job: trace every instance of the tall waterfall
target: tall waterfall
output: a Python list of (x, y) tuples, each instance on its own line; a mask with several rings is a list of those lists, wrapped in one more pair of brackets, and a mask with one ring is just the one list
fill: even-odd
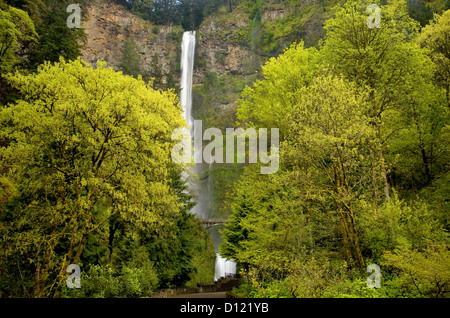
[[(192, 87), (193, 77), (194, 57), (196, 40), (195, 35), (195, 31), (188, 31), (183, 34), (182, 42), (181, 46), (182, 50), (181, 59), (181, 84), (180, 103), (183, 110), (183, 116), (189, 128), (189, 136), (191, 141), (195, 133), (196, 129), (203, 129), (200, 127), (195, 127), (192, 115)], [(205, 182), (201, 180), (195, 183), (189, 181), (189, 187), (194, 190), (196, 203), (197, 203), (192, 212), (203, 218), (207, 218), (211, 217), (211, 212), (208, 204), (211, 198), (211, 193), (210, 182)], [(213, 234), (212, 238), (216, 251), (215, 275), (214, 279), (216, 280), (227, 275), (236, 274), (236, 264), (229, 260), (222, 258), (217, 251), (220, 238), (218, 239)], [(201, 163), (197, 163), (191, 171), (201, 177), (201, 172), (209, 167)], [(194, 154), (195, 162), (202, 162), (202, 147), (194, 147)], [(200, 135), (203, 133), (200, 131)]]
[(180, 103), (183, 110), (183, 116), (187, 123), (188, 127), (190, 127), (190, 136), (192, 139), (193, 133), (193, 119), (191, 114), (192, 108), (192, 79), (194, 63), (194, 57), (196, 40), (195, 37), (195, 31), (190, 31), (183, 34), (182, 42), (181, 69), (181, 86)]

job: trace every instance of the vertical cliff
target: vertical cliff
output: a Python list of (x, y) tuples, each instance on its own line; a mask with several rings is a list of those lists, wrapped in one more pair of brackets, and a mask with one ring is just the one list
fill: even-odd
[(122, 6), (115, 3), (104, 0), (96, 0), (86, 5), (87, 12), (86, 19), (83, 26), (87, 35), (87, 43), (85, 48), (82, 52), (83, 59), (92, 64), (95, 64), (97, 60), (102, 60), (107, 61), (109, 65), (115, 69), (119, 70), (122, 59), (122, 52), (125, 42), (129, 39), (133, 39), (138, 47), (139, 55), (139, 60), (142, 71), (144, 71), (152, 73), (152, 57), (157, 56), (161, 70), (167, 73), (170, 69), (170, 64), (177, 56), (179, 42), (177, 37), (180, 32), (179, 28), (168, 26), (155, 26), (150, 22), (142, 19), (129, 12)]
[[(122, 6), (105, 0), (96, 0), (86, 5), (87, 13), (83, 26), (87, 34), (87, 43), (82, 53), (83, 59), (92, 64), (99, 60), (107, 61), (109, 65), (118, 70), (122, 61), (122, 52), (124, 44), (128, 39), (133, 39), (137, 46), (140, 54), (139, 59), (141, 70), (151, 74), (155, 72), (155, 61), (158, 61), (159, 70), (164, 74), (172, 73), (178, 81), (179, 77), (179, 66), (181, 35), (184, 30), (179, 26), (157, 26), (132, 14)], [(232, 19), (215, 16), (211, 16), (204, 21), (197, 32), (198, 38), (194, 84), (201, 84), (207, 72), (214, 72), (220, 76), (230, 74), (244, 74), (249, 72), (248, 64), (254, 57), (251, 49), (242, 44), (237, 38), (238, 32), (250, 26), (250, 21), (244, 12), (237, 12)]]

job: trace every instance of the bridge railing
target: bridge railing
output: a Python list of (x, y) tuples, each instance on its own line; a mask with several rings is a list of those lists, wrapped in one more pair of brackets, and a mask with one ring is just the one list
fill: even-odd
[(223, 224), (229, 222), (229, 220), (227, 219), (202, 219), (202, 222), (205, 227), (211, 227), (216, 225)]

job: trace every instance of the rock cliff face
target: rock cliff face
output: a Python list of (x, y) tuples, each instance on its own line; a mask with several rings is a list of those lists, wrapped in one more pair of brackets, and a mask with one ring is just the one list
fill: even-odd
[[(151, 74), (155, 71), (151, 60), (156, 54), (159, 67), (164, 75), (172, 71), (174, 78), (179, 79), (179, 69), (181, 45), (181, 37), (183, 30), (178, 26), (157, 26), (134, 15), (121, 6), (106, 0), (98, 0), (86, 6), (87, 12), (85, 21), (83, 25), (87, 34), (87, 43), (85, 48), (82, 52), (83, 59), (93, 65), (99, 60), (107, 61), (108, 65), (119, 71), (123, 45), (127, 39), (134, 38), (140, 53), (140, 65), (142, 70)], [(256, 58), (252, 50), (241, 43), (236, 39), (238, 31), (250, 26), (250, 22), (244, 13), (237, 13), (232, 20), (223, 21), (212, 16), (205, 20), (200, 27), (197, 33), (196, 60), (194, 79), (194, 84), (201, 84), (207, 72), (214, 72), (219, 76), (230, 74), (243, 74), (248, 73), (248, 65)]]
[(133, 38), (138, 46), (140, 54), (140, 62), (142, 70), (148, 71), (152, 71), (150, 66), (152, 57), (157, 54), (161, 69), (168, 73), (171, 60), (173, 59), (179, 45), (173, 40), (172, 27), (156, 26), (134, 15), (118, 4), (109, 2), (105, 0), (98, 0), (86, 6), (87, 10), (86, 20), (83, 26), (87, 34), (87, 43), (85, 48), (82, 52), (83, 59), (91, 64), (95, 64), (97, 60), (103, 60), (108, 62), (108, 65), (118, 70), (122, 56), (122, 49), (125, 41), (130, 38)]
[(254, 57), (252, 51), (237, 39), (235, 33), (250, 26), (250, 22), (244, 13), (237, 12), (233, 19), (225, 21), (213, 16), (210, 17), (203, 22), (198, 32), (198, 54), (201, 62), (204, 60), (204, 65), (201, 63), (197, 69), (198, 73), (195, 75), (199, 78), (202, 77), (201, 73), (207, 71), (215, 72), (219, 76), (230, 74), (245, 74), (247, 69), (245, 64)]
[[(322, 24), (327, 14), (324, 7), (316, 0), (301, 0), (290, 4), (281, 1), (275, 2), (270, 6), (261, 7), (259, 13), (250, 19), (249, 9), (244, 6), (235, 6), (232, 12), (224, 7), (205, 19), (197, 30), (197, 39), (193, 81), (194, 117), (205, 121), (204, 127), (227, 127), (235, 123), (236, 101), (246, 85), (250, 85), (258, 76), (261, 65), (271, 56), (275, 56), (292, 42), (304, 39), (306, 44), (313, 45), (323, 32)], [(124, 44), (133, 38), (139, 53), (131, 55), (139, 60), (139, 67), (142, 75), (158, 78), (158, 86), (163, 88), (165, 83), (170, 87), (176, 87), (180, 80), (181, 39), (184, 31), (181, 26), (157, 26), (133, 14), (120, 5), (108, 0), (94, 0), (85, 6), (86, 19), (83, 26), (87, 34), (87, 44), (83, 52), (83, 59), (95, 66), (97, 60), (103, 60), (116, 70), (121, 70)], [(317, 11), (325, 13), (316, 15)]]

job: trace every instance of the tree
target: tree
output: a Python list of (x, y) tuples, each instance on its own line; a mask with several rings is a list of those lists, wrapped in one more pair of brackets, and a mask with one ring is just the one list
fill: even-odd
[[(245, 89), (238, 104), (237, 115), (243, 124), (255, 127), (278, 127), (284, 140), (280, 148), (282, 168), (295, 173), (303, 207), (310, 219), (325, 214), (337, 216), (345, 258), (352, 267), (364, 269), (364, 252), (360, 246), (362, 229), (357, 224), (362, 202), (371, 206), (372, 202), (368, 197), (373, 197), (374, 210), (381, 209), (390, 199), (395, 185), (403, 191), (420, 189), (429, 185), (447, 169), (445, 146), (448, 142), (445, 136), (448, 114), (443, 107), (443, 94), (432, 84), (433, 63), (415, 41), (418, 34), (419, 24), (407, 16), (406, 1), (393, 0), (381, 6), (381, 28), (372, 28), (366, 24), (369, 16), (364, 3), (348, 0), (343, 7), (337, 7), (335, 16), (325, 23), (327, 34), (320, 49), (304, 49), (302, 44), (294, 45), (281, 55), (268, 61), (262, 68), (262, 79)], [(242, 240), (242, 223), (232, 222), (234, 236), (229, 239), (237, 241)], [(241, 219), (252, 210), (252, 205), (247, 203), (235, 214)], [(318, 245), (318, 231), (312, 231), (312, 241)], [(443, 176), (440, 185), (449, 178)], [(384, 191), (384, 202), (380, 198)], [(232, 251), (236, 243), (229, 246)], [(235, 201), (242, 201), (238, 195)]]
[(369, 17), (364, 3), (351, 0), (339, 9), (335, 17), (326, 21), (325, 27), (327, 31), (322, 51), (325, 63), (338, 74), (342, 74), (348, 79), (366, 87), (370, 90), (370, 106), (366, 114), (371, 119), (371, 123), (376, 132), (371, 148), (373, 190), (375, 201), (378, 205), (380, 200), (379, 189), (380, 178), (386, 202), (390, 197), (390, 189), (388, 180), (389, 166), (385, 158), (386, 142), (398, 128), (386, 123), (393, 117), (393, 113), (398, 115), (408, 105), (413, 103), (419, 108), (417, 101), (408, 100), (409, 96), (418, 92), (423, 86), (420, 79), (429, 77), (430, 65), (426, 60), (424, 53), (413, 43), (420, 25), (407, 15), (406, 2), (402, 0), (391, 0), (385, 5), (381, 5), (381, 23), (379, 28), (371, 28), (366, 24)]
[(13, 99), (16, 93), (12, 87), (10, 86), (2, 75), (25, 63), (28, 57), (29, 51), (37, 41), (37, 34), (35, 30), (35, 26), (33, 22), (26, 12), (18, 8), (6, 5), (0, 0), (0, 105), (3, 105)]
[(303, 99), (300, 89), (310, 83), (312, 79), (318, 72), (318, 57), (317, 50), (313, 48), (305, 49), (303, 42), (293, 45), (277, 58), (271, 58), (262, 68), (262, 80), (256, 81), (252, 87), (247, 86), (244, 90), (237, 109), (237, 116), (239, 120), (253, 127), (274, 128), (279, 128), (281, 137), (287, 130), (287, 123), (285, 119), (287, 115), (299, 101)]
[(33, 21), (25, 11), (0, 3), (0, 73), (4, 73), (12, 70), (15, 65), (23, 61), (26, 56), (26, 49), (29, 45), (37, 40), (37, 35)]
[(220, 255), (235, 260), (243, 267), (245, 275), (256, 276), (261, 281), (266, 281), (275, 278), (279, 279), (286, 276), (295, 260), (301, 256), (303, 251), (310, 244), (308, 235), (304, 235), (307, 229), (306, 216), (302, 207), (302, 201), (290, 172), (280, 174), (260, 176), (259, 166), (255, 165), (247, 168), (242, 179), (238, 181), (234, 194), (235, 199), (232, 204), (232, 215), (222, 234), (223, 242), (220, 246)]
[(143, 75), (141, 70), (140, 63), (140, 54), (139, 49), (134, 39), (132, 37), (125, 40), (122, 47), (121, 51), (122, 55), (119, 66), (125, 75), (130, 75), (136, 78), (140, 75)]
[(8, 76), (8, 80), (18, 89), (23, 97), (17, 103), (1, 109), (0, 120), (2, 135), (10, 140), (9, 146), (3, 149), (1, 156), (2, 164), (8, 169), (6, 174), (19, 192), (0, 219), (7, 230), (1, 236), (2, 259), (16, 263), (18, 267), (34, 276), (34, 281), (23, 284), (24, 288), (32, 286), (34, 297), (57, 295), (66, 276), (65, 271), (68, 264), (79, 262), (88, 238), (102, 229), (112, 217), (131, 225), (129, 235), (138, 235), (139, 231), (164, 228), (174, 216), (178, 215), (180, 207), (176, 193), (170, 187), (169, 175), (170, 151), (174, 143), (170, 138), (172, 130), (184, 124), (175, 94), (169, 92), (155, 91), (142, 81), (116, 72), (99, 62), (95, 70), (79, 59), (69, 63), (62, 59), (54, 64), (47, 63), (39, 68), (37, 74), (25, 75), (18, 73)]
[[(273, 265), (275, 269), (288, 268), (283, 263), (289, 262), (280, 255), (293, 259), (283, 243), (299, 245), (300, 239), (296, 236), (305, 233), (304, 240), (310, 242), (304, 246), (312, 247), (313, 239), (299, 224), (298, 218), (311, 219), (311, 204), (322, 205), (327, 214), (336, 213), (339, 221), (345, 256), (349, 265), (364, 270), (364, 261), (360, 247), (356, 216), (355, 201), (365, 194), (365, 185), (371, 181), (363, 176), (369, 168), (367, 143), (375, 134), (366, 115), (368, 105), (369, 93), (355, 84), (331, 75), (319, 75), (307, 85), (295, 91), (301, 98), (285, 116), (288, 127), (281, 151), (285, 154), (283, 158), (283, 165), (291, 170), (295, 181), (287, 181), (286, 176), (270, 176), (271, 180), (261, 181), (256, 177), (250, 178), (246, 176), (238, 186), (233, 205), (233, 213), (224, 233), (224, 244), (220, 253), (254, 266), (261, 258), (261, 264)], [(275, 210), (281, 220), (289, 219), (295, 228), (285, 225), (278, 228), (272, 223), (279, 218), (272, 214)], [(289, 214), (291, 210), (304, 210), (303, 215)], [(283, 77), (283, 70), (279, 70), (279, 77)], [(280, 244), (274, 244), (270, 236)], [(284, 181), (289, 182), (291, 186), (284, 185)], [(263, 96), (264, 90), (257, 91)]]
[(394, 287), (399, 286), (403, 291), (410, 291), (409, 297), (423, 297), (442, 298), (447, 297), (450, 292), (449, 283), (450, 285), (450, 252), (447, 245), (432, 245), (421, 251), (405, 246), (400, 247), (393, 252), (386, 252), (383, 256), (387, 259), (382, 263), (400, 270), (398, 281), (394, 281), (390, 284)]
[(151, 58), (150, 64), (151, 70), (151, 77), (153, 80), (153, 85), (155, 89), (162, 89), (164, 88), (163, 77), (163, 73), (159, 59), (157, 53), (155, 53)]
[[(278, 127), (286, 140), (281, 150), (288, 153), (284, 159), (284, 164), (289, 166), (300, 175), (303, 181), (315, 189), (305, 188), (306, 193), (321, 193), (313, 196), (313, 201), (324, 200), (333, 202), (332, 207), (337, 213), (346, 256), (350, 265), (359, 268), (364, 268), (364, 261), (359, 247), (357, 231), (352, 203), (361, 193), (360, 176), (361, 170), (365, 168), (366, 160), (360, 160), (360, 156), (367, 158), (365, 143), (369, 143), (373, 129), (368, 126), (368, 100), (369, 94), (355, 84), (340, 78), (335, 78), (329, 75), (321, 76), (320, 64), (317, 53), (312, 49), (305, 50), (301, 44), (292, 47), (277, 59), (271, 59), (263, 68), (264, 79), (256, 83), (253, 88), (246, 88), (238, 108), (238, 117), (249, 125), (263, 127)], [(310, 202), (311, 198), (306, 197), (304, 202)]]
[(180, 0), (176, 1), (170, 0), (121, 0), (129, 10), (145, 19), (148, 19), (154, 23), (159, 25), (163, 24), (167, 25), (170, 24), (181, 25), (186, 30), (194, 30), (198, 28), (206, 16), (213, 14), (220, 6), (226, 2), (225, 0)]
[(448, 237), (444, 229), (443, 224), (439, 222), (437, 210), (430, 204), (423, 201), (418, 201), (407, 202), (398, 198), (398, 194), (394, 192), (391, 200), (378, 207), (362, 202), (359, 206), (360, 213), (357, 216), (361, 237), (361, 244), (364, 254), (375, 262), (384, 260), (383, 254), (388, 251), (393, 251), (406, 244), (415, 249), (424, 249), (430, 244), (443, 244)]
[(407, 1), (408, 7), (408, 13), (409, 15), (420, 23), (422, 27), (428, 24), (431, 19), (433, 19), (433, 14), (434, 16), (433, 10), (431, 10), (424, 2), (426, 1), (416, 0), (409, 0)]
[(145, 19), (149, 19), (151, 15), (152, 9), (153, 11), (154, 0), (125, 0), (125, 2), (128, 8), (134, 13), (139, 15)]
[(362, 176), (367, 168), (367, 163), (364, 157), (368, 157), (366, 143), (373, 138), (374, 132), (365, 113), (368, 106), (368, 94), (353, 83), (328, 75), (316, 77), (308, 87), (301, 90), (302, 98), (288, 118), (291, 128), (286, 142), (288, 157), (296, 169), (307, 174), (307, 179), (311, 179), (310, 184), (316, 184), (318, 196), (323, 200), (330, 200), (334, 203), (332, 207), (337, 213), (347, 261), (353, 267), (364, 269), (364, 262), (360, 247), (355, 215), (354, 203), (364, 192), (367, 179)]
[(0, 211), (4, 210), (1, 207), (3, 205), (9, 201), (11, 200), (14, 195), (16, 190), (13, 184), (7, 178), (4, 177), (0, 178), (0, 210)]
[(36, 23), (36, 28), (39, 35), (39, 41), (34, 50), (30, 53), (29, 68), (35, 69), (45, 61), (58, 62), (60, 57), (69, 60), (74, 60), (81, 56), (81, 50), (87, 38), (83, 28), (69, 28), (67, 25), (67, 19), (70, 13), (66, 11), (68, 6), (74, 2), (70, 0), (59, 1), (55, 0), (43, 0), (44, 5), (39, 11), (38, 23)]
[(179, 2), (174, 0), (154, 0), (153, 5), (151, 16), (151, 21), (157, 24), (167, 25), (171, 24), (175, 24), (180, 25), (181, 17), (179, 7)]
[(423, 28), (419, 37), (418, 38), (418, 43), (423, 47), (429, 50), (429, 54), (436, 67), (436, 80), (439, 86), (443, 88), (446, 91), (447, 103), (450, 109), (450, 10), (446, 10), (442, 15), (436, 15), (432, 22), (427, 26)]

